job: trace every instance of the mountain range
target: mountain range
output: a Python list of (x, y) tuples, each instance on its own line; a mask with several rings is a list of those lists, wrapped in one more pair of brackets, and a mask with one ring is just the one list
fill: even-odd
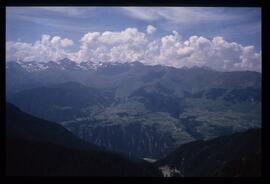
[(145, 65), (139, 62), (125, 63), (99, 63), (87, 62), (77, 63), (68, 59), (64, 59), (57, 62), (50, 62), (46, 63), (11, 61), (6, 63), (6, 87), (7, 101), (13, 103), (23, 111), (40, 118), (58, 123), (75, 135), (91, 144), (97, 145), (111, 151), (115, 151), (131, 157), (142, 158), (160, 159), (165, 157), (174, 150), (180, 146), (193, 141), (202, 140), (206, 141), (218, 137), (261, 127), (261, 74), (257, 72), (244, 71), (226, 72), (219, 72), (206, 67), (176, 68), (157, 65), (153, 66)]

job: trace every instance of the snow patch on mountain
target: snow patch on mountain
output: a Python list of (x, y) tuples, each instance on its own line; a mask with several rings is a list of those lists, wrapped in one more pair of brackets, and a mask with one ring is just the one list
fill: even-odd
[(45, 63), (31, 62), (19, 62), (21, 63), (17, 63), (21, 65), (21, 67), (25, 69), (26, 71), (31, 72), (44, 70), (48, 68), (49, 67), (43, 64)]
[[(40, 62), (30, 61), (26, 62), (18, 61), (11, 61), (6, 63), (6, 69), (10, 69), (12, 65), (14, 63), (23, 68), (25, 71), (30, 72), (37, 72), (50, 69), (67, 70), (87, 71), (96, 71), (101, 68), (105, 68), (111, 66), (116, 66), (124, 63), (111, 63), (97, 62), (87, 61), (79, 63), (76, 62), (66, 58), (55, 62), (54, 61), (46, 62)], [(133, 62), (135, 63), (130, 65), (133, 66), (137, 64), (139, 62)]]

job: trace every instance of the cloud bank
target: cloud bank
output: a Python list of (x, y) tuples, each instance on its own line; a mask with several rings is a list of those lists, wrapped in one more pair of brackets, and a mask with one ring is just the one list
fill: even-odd
[(170, 34), (157, 38), (151, 38), (157, 29), (153, 25), (148, 25), (145, 32), (141, 32), (136, 28), (127, 28), (118, 32), (112, 32), (108, 31), (102, 32), (89, 32), (83, 35), (79, 41), (80, 46), (78, 50), (74, 52), (69, 51), (68, 47), (74, 45), (74, 41), (67, 38), (62, 38), (58, 36), (42, 35), (41, 39), (34, 43), (14, 42), (6, 42), (6, 61), (16, 60), (27, 61), (35, 61), (40, 62), (57, 61), (64, 58), (68, 58), (77, 62), (89, 61), (98, 62), (128, 62), (139, 61), (146, 64), (153, 65), (157, 64), (176, 67), (179, 68), (184, 66), (188, 67), (197, 66), (206, 66), (217, 70), (226, 71), (244, 70), (261, 71), (261, 52), (256, 52), (254, 46), (244, 46), (238, 43), (226, 41), (223, 37), (217, 36), (210, 39), (200, 36), (192, 36), (184, 41), (178, 32), (174, 31)]
[(33, 43), (15, 42), (7, 42), (6, 45), (6, 60), (8, 61), (12, 60), (31, 61), (43, 62), (54, 61), (67, 57), (69, 57), (70, 54), (64, 49), (74, 44), (75, 43), (71, 40), (66, 38), (62, 39), (61, 37), (57, 36), (52, 37), (49, 35), (45, 34), (41, 36), (41, 40), (39, 40), (32, 44)]

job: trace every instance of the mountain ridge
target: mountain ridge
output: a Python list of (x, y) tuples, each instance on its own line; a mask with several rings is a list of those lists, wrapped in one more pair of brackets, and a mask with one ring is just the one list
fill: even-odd
[[(165, 66), (158, 64), (154, 65), (150, 65), (144, 64), (145, 63), (139, 61), (127, 62), (105, 62), (101, 61), (97, 62), (90, 61), (76, 62), (70, 59), (66, 58), (56, 61), (43, 62), (29, 61), (6, 61), (6, 69), (10, 68), (11, 63), (17, 64), (23, 67), (26, 71), (31, 72), (39, 71), (48, 69), (51, 67), (49, 66), (60, 67), (63, 71), (63, 69), (76, 70), (96, 70), (99, 68), (111, 66), (121, 65), (140, 66), (144, 65), (145, 66), (149, 66), (158, 67), (160, 66), (166, 68), (172, 68), (184, 70), (190, 70), (188, 69), (196, 70), (200, 69), (201, 70), (206, 70), (220, 72), (239, 72), (237, 71), (219, 71), (207, 66), (196, 66), (189, 67), (185, 66), (178, 68), (171, 66)], [(247, 71), (259, 73), (261, 72), (245, 70)]]
[(19, 67), (20, 69), (8, 68), (6, 80), (7, 100), (18, 106), (24, 111), (44, 119), (59, 123), (79, 137), (89, 142), (120, 152), (137, 157), (147, 157), (155, 159), (163, 156), (178, 145), (199, 139), (208, 139), (261, 126), (261, 74), (254, 72), (220, 72), (202, 68), (180, 69), (158, 65), (154, 66), (145, 65), (138, 63), (129, 63), (123, 64), (119, 63), (114, 65), (109, 64), (96, 70), (63, 70), (57, 67), (53, 70), (45, 70), (38, 72), (28, 72)]

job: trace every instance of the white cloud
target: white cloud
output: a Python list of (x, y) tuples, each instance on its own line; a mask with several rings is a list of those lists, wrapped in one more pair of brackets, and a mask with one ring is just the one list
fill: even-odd
[(156, 57), (151, 59), (157, 59), (161, 65), (162, 64), (177, 67), (181, 67), (185, 66), (190, 67), (195, 66), (207, 66), (219, 70), (223, 71), (242, 70), (250, 70), (261, 71), (261, 53), (256, 53), (253, 46), (243, 46), (240, 44), (233, 42), (228, 42), (221, 37), (215, 37), (211, 40), (200, 36), (192, 36), (187, 40), (181, 40), (178, 35), (174, 33), (174, 34), (165, 36), (161, 38), (160, 49), (160, 54)]
[(146, 30), (147, 32), (147, 34), (151, 34), (155, 33), (157, 29), (155, 29), (157, 28), (151, 25), (148, 25)]
[(165, 20), (171, 23), (178, 24), (195, 24), (203, 22), (215, 21), (234, 20), (240, 20), (245, 18), (244, 15), (236, 15), (232, 14), (228, 15), (227, 13), (221, 11), (217, 12), (216, 9), (217, 8), (193, 7), (188, 8), (184, 7), (154, 7), (156, 8), (148, 7), (121, 7), (121, 8), (126, 15), (134, 18), (146, 21), (148, 21)]
[(93, 15), (93, 12), (98, 8), (94, 7), (81, 7), (57, 6), (39, 6), (35, 7), (7, 7), (7, 12), (8, 14), (25, 15), (31, 15), (32, 13), (36, 13), (37, 15), (45, 13), (54, 14), (56, 14), (67, 17), (89, 17)]
[(74, 60), (75, 58), (79, 61), (85, 61), (90, 60), (94, 61), (117, 62), (128, 62), (136, 60), (142, 59), (144, 54), (143, 55), (144, 48), (142, 47), (146, 46), (147, 41), (145, 33), (140, 32), (135, 28), (126, 28), (125, 30), (118, 32), (113, 32), (107, 31), (102, 33), (98, 32), (90, 32), (84, 35), (80, 40), (81, 44), (80, 50), (76, 53), (74, 53), (73, 58)]
[(80, 47), (78, 51), (74, 52), (69, 52), (66, 48), (74, 44), (73, 41), (67, 38), (62, 38), (58, 36), (42, 35), (41, 39), (34, 43), (10, 42), (6, 42), (6, 60), (39, 61), (56, 61), (66, 57), (78, 62), (86, 61), (90, 60), (95, 62), (99, 61), (104, 62), (125, 62), (140, 61), (146, 64), (154, 65), (159, 64), (169, 66), (178, 67), (207, 66), (215, 69), (224, 71), (241, 70), (250, 70), (261, 71), (261, 52), (257, 53), (253, 46), (246, 46), (233, 42), (226, 41), (223, 37), (217, 36), (211, 39), (200, 36), (192, 36), (185, 40), (181, 36), (178, 32), (172, 30), (172, 34), (166, 35), (160, 38), (152, 39), (147, 38), (150, 35), (140, 31), (136, 28), (128, 28), (118, 32), (112, 32), (108, 31), (102, 32), (89, 32), (82, 36), (80, 40)]
[(65, 39), (61, 39), (61, 37), (57, 36), (56, 36), (52, 38), (51, 43), (53, 45), (56, 47), (67, 47), (73, 45), (73, 41), (66, 38)]
[(42, 35), (41, 40), (39, 40), (32, 44), (33, 43), (13, 42), (7, 42), (6, 45), (6, 58), (8, 61), (11, 60), (32, 61), (43, 62), (47, 62), (51, 60), (55, 61), (68, 57), (69, 55), (65, 49), (65, 48), (74, 44), (72, 40), (66, 38), (62, 39), (61, 37), (57, 36), (52, 37), (49, 35), (46, 34)]
[(45, 7), (35, 7), (38, 9), (47, 11), (52, 12), (53, 12), (69, 16), (83, 16), (88, 13), (88, 10), (95, 9), (94, 7), (90, 8), (89, 7), (85, 8), (75, 7), (59, 7), (61, 6), (55, 7), (49, 7), (43, 6)]

